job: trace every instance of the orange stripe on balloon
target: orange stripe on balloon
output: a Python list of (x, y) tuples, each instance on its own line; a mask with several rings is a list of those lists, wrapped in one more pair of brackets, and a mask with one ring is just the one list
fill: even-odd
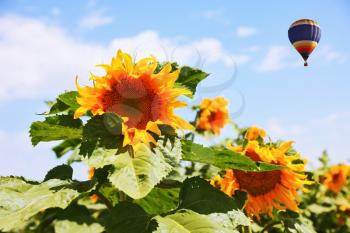
[(300, 53), (306, 53), (311, 54), (314, 49), (315, 48), (309, 47), (300, 47), (295, 49)]
[(314, 50), (317, 45), (317, 42), (313, 41), (300, 41), (293, 43), (293, 45), (299, 53), (309, 53), (309, 54)]

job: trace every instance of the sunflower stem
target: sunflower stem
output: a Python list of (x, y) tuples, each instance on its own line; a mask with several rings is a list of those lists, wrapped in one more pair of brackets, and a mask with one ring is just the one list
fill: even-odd
[(100, 200), (106, 205), (109, 210), (111, 210), (113, 208), (113, 204), (101, 193), (99, 191), (95, 191), (95, 193)]
[(243, 232), (246, 233), (252, 233), (252, 231), (250, 227), (251, 226), (244, 226), (243, 228)]
[(265, 231), (268, 232), (269, 232), (270, 228), (280, 223), (275, 221), (270, 221), (270, 223), (269, 221), (261, 231), (260, 233), (264, 233)]
[(128, 147), (128, 152), (131, 158), (134, 158), (134, 151), (132, 146), (130, 144)]

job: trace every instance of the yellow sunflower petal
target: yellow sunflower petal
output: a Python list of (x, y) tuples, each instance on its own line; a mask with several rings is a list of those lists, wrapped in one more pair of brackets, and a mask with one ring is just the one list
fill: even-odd
[[(90, 110), (93, 115), (100, 115), (106, 112), (113, 112), (122, 117), (123, 121), (122, 125), (124, 138), (123, 143), (124, 146), (131, 145), (136, 147), (141, 143), (156, 143), (150, 132), (160, 135), (160, 131), (157, 124), (161, 123), (165, 123), (171, 126), (176, 130), (193, 129), (193, 126), (175, 114), (173, 109), (186, 106), (186, 104), (176, 99), (180, 96), (190, 94), (189, 90), (174, 87), (174, 83), (178, 75), (179, 71), (171, 72), (172, 68), (170, 64), (165, 65), (163, 69), (157, 74), (153, 74), (158, 64), (156, 57), (144, 58), (134, 64), (130, 55), (119, 50), (112, 60), (110, 65), (99, 65), (106, 70), (106, 76), (97, 76), (91, 75), (91, 80), (93, 80), (93, 86), (89, 87), (80, 87), (76, 81), (79, 96), (76, 100), (80, 106), (76, 112), (74, 117), (80, 117), (86, 112)], [(157, 79), (160, 75), (163, 79)]]

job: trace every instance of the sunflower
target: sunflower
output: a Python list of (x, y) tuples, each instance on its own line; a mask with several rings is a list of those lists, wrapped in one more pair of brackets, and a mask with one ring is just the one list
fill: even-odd
[(152, 135), (161, 135), (158, 124), (165, 124), (169, 125), (175, 129), (191, 129), (194, 127), (186, 121), (174, 114), (174, 109), (187, 106), (185, 103), (177, 100), (178, 96), (191, 94), (189, 90), (181, 88), (175, 88), (175, 82), (179, 75), (179, 70), (174, 70), (170, 63), (164, 65), (162, 69), (157, 73), (155, 68), (160, 68), (156, 58), (152, 57), (141, 59), (137, 63), (133, 63), (131, 56), (118, 50), (115, 58), (113, 58), (110, 65), (104, 64), (98, 66), (105, 70), (106, 74), (102, 76), (91, 75), (91, 79), (95, 84), (91, 87), (81, 87), (76, 83), (79, 95), (77, 101), (80, 106), (76, 111), (74, 117), (78, 118), (90, 110), (93, 115), (100, 115), (106, 112), (114, 112), (123, 119), (122, 132), (124, 136), (123, 146), (130, 145), (136, 146), (140, 143), (157, 143)]
[(245, 135), (245, 137), (246, 139), (251, 141), (254, 140), (258, 139), (259, 137), (264, 138), (266, 137), (266, 133), (265, 130), (254, 126), (252, 127), (250, 127), (247, 131)]
[(343, 212), (348, 216), (350, 216), (350, 205), (340, 205), (339, 208), (339, 210)]
[(196, 127), (197, 131), (202, 132), (209, 132), (217, 135), (220, 134), (220, 130), (229, 122), (228, 110), (227, 106), (228, 102), (225, 98), (221, 97), (217, 97), (213, 99), (210, 99), (207, 98), (202, 101), (200, 105), (200, 109), (198, 114), (198, 118), (196, 122)]
[(338, 207), (339, 211), (336, 215), (337, 220), (337, 224), (341, 226), (342, 225), (346, 224), (346, 218), (350, 218), (350, 205), (348, 204), (343, 204)]
[(307, 184), (311, 184), (311, 181), (306, 180), (307, 177), (304, 173), (304, 168), (306, 161), (299, 160), (300, 154), (291, 155), (287, 155), (287, 152), (292, 145), (291, 141), (283, 143), (279, 146), (264, 145), (260, 146), (257, 141), (249, 141), (246, 147), (237, 146), (235, 147), (229, 146), (229, 149), (239, 152), (256, 161), (285, 166), (282, 169), (262, 172), (248, 172), (232, 169), (228, 169), (222, 178), (216, 176), (211, 181), (212, 185), (220, 189), (229, 196), (234, 196), (236, 190), (242, 190), (248, 192), (248, 197), (245, 208), (248, 215), (260, 219), (260, 214), (269, 214), (271, 217), (273, 209), (284, 210), (288, 209), (293, 211), (298, 212), (299, 196), (297, 191)]
[(350, 175), (350, 167), (344, 164), (341, 164), (331, 167), (329, 170), (325, 175), (324, 183), (327, 187), (330, 190), (334, 192), (339, 192), (347, 183), (347, 179)]

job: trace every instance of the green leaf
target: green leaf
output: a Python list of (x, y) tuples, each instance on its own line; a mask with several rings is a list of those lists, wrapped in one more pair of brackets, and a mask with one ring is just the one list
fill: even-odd
[(155, 153), (150, 150), (146, 145), (142, 144), (134, 154), (134, 158), (131, 158), (127, 152), (117, 155), (114, 164), (113, 162), (114, 170), (109, 177), (110, 182), (114, 185), (120, 190), (126, 193), (126, 194), (134, 199), (139, 199), (144, 197), (151, 191), (153, 187), (157, 184), (164, 178), (165, 178), (172, 168), (165, 160), (164, 156), (160, 153)]
[(56, 146), (51, 149), (55, 152), (57, 158), (59, 158), (61, 157), (70, 151), (73, 151), (81, 142), (81, 140), (79, 139), (72, 139), (68, 140), (65, 140)]
[(61, 113), (65, 113), (68, 112), (69, 108), (69, 106), (64, 103), (58, 99), (57, 98), (56, 102), (53, 103), (49, 111), (47, 112), (42, 113), (44, 114), (39, 114), (42, 115), (49, 115)]
[(45, 142), (59, 140), (79, 139), (82, 135), (82, 121), (79, 119), (73, 119), (73, 116), (69, 115), (60, 115), (56, 116), (45, 117), (45, 121), (39, 121), (33, 122), (30, 128), (30, 134), (32, 143), (35, 147), (39, 142)]
[(118, 159), (119, 155), (117, 155), (117, 150), (115, 149), (109, 149), (97, 148), (92, 152), (91, 156), (88, 156), (82, 157), (82, 160), (87, 166), (95, 168), (103, 168), (104, 166), (116, 163), (117, 159)]
[(317, 233), (314, 228), (312, 224), (311, 220), (301, 216), (302, 217), (296, 218), (289, 218), (285, 220), (284, 219), (285, 231), (287, 233)]
[(44, 181), (46, 181), (52, 179), (69, 180), (71, 180), (72, 179), (73, 171), (72, 167), (68, 165), (63, 164), (58, 166), (57, 166), (49, 171), (46, 175)]
[(81, 106), (77, 103), (77, 98), (79, 95), (77, 91), (68, 91), (70, 92), (66, 92), (60, 95), (59, 95), (58, 99), (68, 106), (69, 106), (70, 110), (74, 111)]
[(135, 203), (141, 206), (144, 210), (150, 214), (155, 215), (157, 215), (165, 213), (170, 211), (174, 209), (176, 209), (178, 203), (179, 193), (180, 190), (178, 188), (164, 189), (158, 188), (154, 188), (147, 196), (141, 199), (137, 200), (135, 200)]
[(174, 138), (174, 141), (172, 142), (169, 140), (165, 140), (164, 138), (160, 138), (157, 142), (157, 148), (155, 148), (155, 150), (163, 155), (167, 163), (171, 165), (173, 167), (175, 167), (179, 165), (182, 158), (182, 146), (181, 142), (178, 138)]
[(10, 231), (39, 212), (52, 207), (66, 208), (72, 200), (73, 200), (79, 195), (78, 191), (72, 188), (74, 186), (72, 182), (56, 179), (52, 179), (42, 183), (36, 183), (30, 182), (18, 177), (0, 177), (0, 231)]
[(328, 153), (325, 149), (322, 153), (321, 158), (320, 156), (319, 160), (321, 163), (323, 168), (326, 169), (328, 166), (330, 160), (329, 157)]
[(192, 91), (193, 94), (195, 94), (197, 85), (204, 79), (209, 75), (209, 74), (202, 71), (198, 69), (196, 69), (186, 66), (185, 66), (181, 68), (179, 76), (175, 83), (177, 83), (188, 88), (188, 89)]
[(225, 229), (233, 231), (239, 226), (249, 226), (251, 225), (251, 221), (242, 211), (238, 210), (233, 210), (226, 213), (213, 213), (208, 215), (209, 218), (217, 223), (222, 225)]
[(158, 222), (158, 227), (156, 231), (153, 232), (158, 233), (173, 232), (180, 233), (210, 233), (227, 233), (233, 231), (228, 231), (219, 223), (214, 221), (207, 216), (199, 214), (190, 210), (181, 210), (177, 212), (177, 213), (163, 217), (157, 215), (154, 219)]
[(98, 191), (114, 206), (119, 202), (119, 190), (118, 190), (113, 186), (109, 183), (106, 182), (99, 187)]
[(222, 169), (233, 169), (245, 171), (255, 171), (259, 172), (266, 171), (277, 170), (283, 168), (283, 166), (276, 165), (260, 162), (256, 162), (244, 155), (239, 153), (236, 153), (223, 147), (205, 147), (202, 145), (194, 143), (188, 140), (182, 140), (183, 155), (183, 159), (186, 160), (203, 163), (210, 164)]
[(164, 67), (166, 65), (170, 63), (170, 64), (172, 68), (171, 72), (172, 72), (178, 69), (178, 64), (175, 62), (161, 62), (163, 63), (158, 63), (158, 64), (155, 70), (154, 71), (155, 74), (159, 73)]
[(328, 213), (326, 212), (334, 211), (336, 210), (336, 206), (323, 206), (319, 204), (315, 203), (313, 203), (309, 205), (308, 204), (307, 209), (310, 211), (315, 214), (319, 215), (323, 213)]
[(104, 231), (104, 228), (99, 224), (97, 222), (91, 215), (88, 209), (84, 206), (73, 204), (64, 210), (58, 211), (57, 218), (54, 222), (54, 228), (56, 233), (64, 233), (68, 232), (81, 233), (99, 233)]
[(122, 119), (114, 113), (105, 113), (105, 114), (97, 116), (92, 117), (86, 124), (83, 129), (83, 141), (80, 150), (80, 155), (91, 155), (95, 149), (99, 146), (109, 149), (118, 149), (122, 148), (123, 137), (122, 132)]
[(60, 221), (55, 221), (54, 224), (55, 233), (65, 233), (69, 232), (80, 233), (100, 233), (104, 231), (104, 227), (97, 223), (93, 223), (89, 225), (90, 224), (84, 223), (80, 224), (76, 222), (67, 220), (58, 220)]
[(179, 209), (189, 209), (201, 214), (220, 213), (225, 213), (234, 209), (241, 209), (243, 206), (247, 198), (246, 193), (242, 192), (236, 194), (234, 198), (229, 197), (221, 191), (215, 188), (207, 181), (198, 177), (194, 177), (185, 180), (182, 188), (180, 192), (179, 203)]
[(81, 162), (82, 160), (82, 156), (78, 153), (80, 153), (80, 148), (79, 146), (75, 148), (67, 159), (67, 164), (70, 165), (75, 162)]
[(139, 206), (135, 204), (127, 202), (123, 202), (118, 204), (111, 210), (110, 214), (104, 216), (102, 220), (107, 232), (116, 233), (142, 233), (146, 232), (146, 231), (150, 218), (146, 212)]
[(48, 114), (55, 114), (65, 112), (74, 112), (80, 107), (76, 100), (76, 99), (78, 96), (78, 92), (76, 91), (70, 91), (62, 94), (57, 97), (56, 102), (52, 105)]
[(110, 165), (114, 168), (113, 171), (109, 177), (109, 179), (113, 185), (135, 199), (141, 198), (147, 195), (155, 185), (159, 183), (172, 169), (172, 165), (179, 164), (181, 157), (181, 142), (177, 139), (172, 143), (168, 140), (161, 139), (158, 142), (159, 147), (155, 148), (153, 152), (143, 144), (136, 152), (133, 159), (127, 152), (121, 154), (117, 154), (117, 149), (107, 149), (99, 148), (94, 150), (90, 156), (82, 157), (82, 161), (89, 167), (100, 168)]

